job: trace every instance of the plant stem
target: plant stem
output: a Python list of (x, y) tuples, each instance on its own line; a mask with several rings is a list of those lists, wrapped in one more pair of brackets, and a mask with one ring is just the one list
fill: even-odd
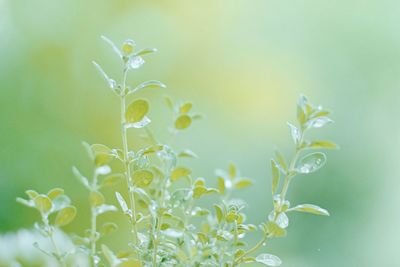
[(47, 230), (46, 230), (48, 234), (49, 239), (55, 250), (55, 257), (61, 266), (64, 267), (66, 266), (59, 249), (54, 239), (54, 229), (49, 223), (49, 221), (47, 215), (43, 215), (42, 213), (42, 220)]
[(92, 263), (93, 267), (95, 267), (97, 266), (96, 259), (96, 232), (97, 220), (96, 211), (94, 207), (92, 207), (91, 210), (91, 253)]
[(236, 259), (234, 261), (232, 265), (234, 267), (238, 265), (241, 261), (243, 258), (252, 253), (256, 251), (261, 247), (262, 247), (267, 240), (268, 239), (268, 235), (266, 234), (264, 234), (263, 238), (253, 247), (247, 251), (239, 257)]
[(123, 74), (123, 80), (122, 87), (123, 93), (121, 97), (121, 133), (123, 146), (124, 162), (125, 173), (128, 189), (128, 193), (130, 201), (130, 205), (132, 213), (132, 224), (133, 242), (136, 246), (138, 242), (138, 237), (136, 223), (136, 215), (135, 198), (133, 190), (134, 189), (131, 176), (131, 171), (128, 153), (129, 152), (128, 147), (127, 134), (127, 130), (125, 126), (126, 98), (125, 91), (126, 85), (126, 81), (128, 70), (129, 69), (125, 68)]

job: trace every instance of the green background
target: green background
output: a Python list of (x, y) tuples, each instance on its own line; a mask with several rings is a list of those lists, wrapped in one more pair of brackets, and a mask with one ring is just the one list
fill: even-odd
[[(332, 216), (328, 218), (293, 213), (287, 238), (275, 240), (264, 250), (281, 256), (286, 267), (400, 266), (398, 254), (400, 239), (399, 187), (400, 139), (399, 113), (400, 109), (400, 2), (395, 0), (365, 1), (271, 1), (264, 0), (220, 1), (121, 1), (1, 0), (0, 7), (0, 233), (30, 227), (38, 216), (35, 212), (17, 204), (14, 199), (30, 187), (43, 192), (60, 185), (79, 207), (80, 217), (66, 229), (81, 233), (89, 224), (86, 192), (71, 174), (71, 166), (75, 165), (87, 172), (91, 168), (80, 141), (119, 146), (119, 102), (90, 63), (95, 58), (112, 77), (120, 77), (119, 63), (110, 49), (99, 37), (103, 34), (120, 44), (126, 38), (133, 38), (140, 47), (158, 47), (159, 53), (148, 57), (145, 66), (129, 77), (132, 85), (151, 78), (167, 83), (168, 89), (141, 92), (139, 96), (149, 98), (152, 104), (152, 126), (159, 137), (166, 139), (166, 129), (172, 121), (161, 97), (166, 93), (176, 99), (193, 100), (195, 110), (204, 114), (206, 119), (196, 122), (188, 131), (172, 141), (174, 146), (191, 148), (201, 158), (190, 163), (196, 176), (202, 176), (213, 184), (215, 168), (226, 168), (231, 160), (240, 167), (242, 174), (256, 180), (256, 185), (238, 194), (248, 202), (248, 219), (256, 224), (262, 222), (271, 208), (269, 162), (276, 146), (288, 155), (292, 148), (286, 121), (295, 121), (295, 103), (302, 92), (313, 102), (333, 110), (336, 123), (316, 132), (317, 136), (336, 141), (342, 149), (328, 152), (328, 165), (317, 173), (296, 179), (288, 195), (293, 204), (314, 203), (328, 209)], [(122, 248), (125, 233), (121, 230), (107, 240)], [(137, 134), (129, 136), (134, 148), (138, 146)], [(110, 202), (115, 202), (111, 190), (106, 192)], [(122, 215), (113, 215), (121, 221), (122, 229), (125, 221)]]

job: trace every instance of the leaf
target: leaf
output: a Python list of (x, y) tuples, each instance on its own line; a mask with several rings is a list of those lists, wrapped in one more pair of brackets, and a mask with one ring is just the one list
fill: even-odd
[(52, 200), (53, 206), (53, 211), (58, 211), (65, 207), (70, 206), (71, 201), (68, 196), (64, 195), (60, 195), (58, 196)]
[(34, 202), (31, 200), (26, 200), (22, 198), (19, 197), (15, 200), (19, 203), (28, 207), (35, 208)]
[(34, 202), (36, 208), (43, 214), (48, 214), (51, 210), (53, 206), (51, 199), (45, 195), (42, 194), (35, 197)]
[(321, 168), (326, 162), (326, 155), (320, 152), (316, 152), (307, 155), (303, 157), (300, 161), (298, 165), (297, 170), (299, 173), (306, 174), (314, 172)]
[(106, 187), (113, 186), (119, 183), (124, 179), (124, 175), (119, 173), (115, 173), (117, 174), (112, 174), (106, 177), (101, 181), (100, 186), (101, 187)]
[(140, 187), (144, 187), (149, 186), (152, 181), (154, 177), (154, 176), (152, 172), (147, 170), (139, 170), (135, 172), (134, 171), (133, 178), (134, 184)]
[(129, 94), (132, 93), (134, 93), (145, 88), (167, 88), (165, 87), (167, 86), (159, 81), (155, 80), (151, 80), (142, 83), (133, 89), (131, 90), (129, 90)]
[(270, 221), (265, 224), (265, 229), (266, 233), (275, 237), (282, 237), (286, 236), (286, 230), (279, 227), (275, 222), (271, 221)]
[(105, 200), (103, 194), (98, 191), (91, 191), (89, 196), (89, 200), (92, 207), (96, 207), (101, 205), (104, 204)]
[(287, 123), (290, 129), (292, 138), (294, 142), (296, 145), (300, 142), (301, 134), (299, 129), (295, 126), (288, 122), (289, 123)]
[(141, 121), (134, 123), (126, 123), (125, 126), (127, 129), (132, 128), (134, 128), (138, 129), (143, 128), (148, 125), (151, 121), (146, 115)]
[(130, 214), (130, 210), (129, 210), (126, 202), (122, 196), (119, 192), (115, 192), (115, 193), (117, 200), (119, 203), (123, 212), (126, 214)]
[(259, 255), (254, 259), (258, 262), (268, 266), (279, 266), (283, 263), (282, 262), (280, 258), (276, 256), (271, 254), (264, 253)]
[(175, 181), (183, 177), (186, 177), (190, 175), (191, 174), (191, 170), (184, 167), (178, 167), (174, 169), (171, 174), (171, 181)]
[(220, 194), (224, 195), (222, 194), (225, 194), (226, 187), (225, 186), (225, 181), (222, 177), (218, 177), (217, 180), (217, 185), (219, 186), (217, 186), (220, 193)]
[(64, 194), (64, 190), (61, 188), (55, 188), (51, 190), (47, 193), (47, 196), (52, 200), (59, 196), (59, 195), (63, 195)]
[(118, 260), (114, 253), (105, 245), (103, 243), (101, 246), (103, 254), (105, 257), (107, 261), (110, 265), (110, 266), (114, 266), (115, 262), (119, 261)]
[(247, 187), (253, 184), (253, 181), (249, 179), (242, 178), (238, 180), (237, 180), (234, 185), (236, 189), (242, 189)]
[(132, 40), (130, 39), (126, 39), (128, 40), (125, 40), (121, 48), (122, 52), (127, 56), (128, 56), (134, 52), (135, 44), (136, 43)]
[(280, 174), (279, 170), (276, 163), (273, 159), (271, 159), (271, 163), (272, 181), (272, 195), (275, 195), (276, 190), (279, 184)]
[(142, 121), (146, 114), (148, 113), (149, 109), (149, 105), (147, 101), (143, 99), (140, 99), (133, 101), (128, 107), (125, 113), (125, 118), (127, 123), (136, 123)]
[(306, 123), (306, 127), (309, 128), (319, 128), (323, 127), (328, 124), (333, 123), (333, 119), (332, 121), (330, 118), (322, 116), (323, 117), (318, 117), (314, 119), (312, 119)]
[(338, 149), (339, 147), (334, 143), (330, 141), (314, 141), (306, 145), (306, 148), (319, 149)]
[(301, 204), (287, 210), (290, 211), (294, 211), (310, 213), (312, 214), (319, 215), (329, 216), (330, 215), (328, 211), (318, 206), (311, 204)]
[(118, 267), (141, 267), (143, 266), (141, 262), (139, 260), (129, 259), (125, 259), (120, 263), (115, 266)]
[(121, 58), (123, 57), (122, 53), (114, 43), (109, 39), (105, 36), (102, 35), (101, 38), (110, 45), (114, 52)]
[(106, 146), (102, 144), (93, 144), (90, 146), (93, 152), (95, 164), (98, 167), (105, 165), (110, 162), (113, 158), (112, 152), (111, 149)]
[(305, 96), (301, 95), (298, 101), (297, 108), (297, 119), (300, 124), (301, 125), (302, 125), (306, 122), (307, 118), (306, 112), (305, 111), (306, 109), (307, 99)]
[(192, 121), (192, 120), (189, 115), (183, 114), (185, 115), (180, 115), (175, 121), (175, 128), (179, 130), (182, 130), (187, 128), (191, 125)]
[(180, 106), (179, 111), (180, 114), (184, 114), (188, 113), (191, 109), (193, 105), (192, 103), (188, 102)]
[(106, 235), (116, 231), (118, 228), (118, 227), (115, 223), (109, 222), (107, 222), (103, 224), (101, 228), (101, 231), (103, 235)]
[(72, 166), (72, 171), (75, 177), (88, 189), (90, 189), (90, 187), (88, 179), (81, 174), (78, 169), (74, 166), (73, 168)]
[(169, 96), (164, 96), (164, 99), (167, 106), (171, 111), (172, 109), (173, 111), (174, 107), (172, 100)]
[(219, 224), (220, 223), (221, 223), (224, 218), (224, 214), (222, 208), (218, 205), (214, 204), (215, 212), (216, 210), (216, 216)]
[(32, 199), (36, 198), (39, 194), (39, 193), (33, 190), (28, 190), (24, 192), (26, 193), (26, 195), (31, 199)]
[(115, 90), (117, 88), (117, 84), (116, 81), (110, 78), (109, 77), (99, 64), (94, 61), (92, 61), (92, 62), (100, 74), (104, 79), (107, 83), (110, 89)]
[(236, 164), (230, 163), (228, 167), (228, 170), (229, 176), (232, 180), (233, 179), (237, 176), (237, 169), (235, 165)]
[(60, 226), (64, 226), (70, 223), (75, 218), (76, 214), (76, 208), (73, 206), (67, 206), (59, 211), (57, 214), (55, 221), (55, 225)]
[(157, 49), (155, 48), (145, 48), (140, 50), (134, 55), (137, 56), (141, 56), (146, 55), (148, 54), (157, 52)]
[(279, 151), (275, 151), (276, 158), (277, 160), (278, 165), (279, 163), (278, 167), (282, 167), (280, 168), (281, 170), (285, 175), (286, 172), (287, 174), (288, 168), (286, 161), (284, 157)]
[(111, 211), (115, 211), (119, 210), (113, 205), (109, 205), (104, 204), (97, 206), (95, 210), (96, 214), (99, 215), (103, 214), (104, 213)]
[(178, 154), (178, 157), (185, 157), (194, 158), (198, 158), (198, 156), (192, 151), (188, 149), (186, 149), (182, 151)]

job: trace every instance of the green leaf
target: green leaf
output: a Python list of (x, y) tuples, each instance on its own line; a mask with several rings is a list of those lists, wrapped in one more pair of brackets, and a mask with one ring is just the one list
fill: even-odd
[(323, 117), (318, 117), (314, 119), (309, 120), (306, 124), (306, 127), (309, 128), (321, 128), (328, 124), (333, 123), (333, 119), (332, 121), (330, 118), (322, 116)]
[(78, 169), (74, 166), (73, 168), (72, 166), (72, 171), (75, 177), (88, 189), (90, 189), (90, 187), (88, 179), (81, 174)]
[(217, 185), (219, 192), (221, 195), (225, 194), (226, 189), (225, 184), (225, 180), (221, 177), (217, 177)]
[(130, 210), (129, 210), (126, 202), (122, 196), (119, 192), (115, 192), (115, 193), (117, 200), (119, 203), (122, 210), (125, 214), (130, 214)]
[(224, 218), (224, 215), (223, 210), (219, 205), (215, 204), (214, 205), (215, 210), (216, 212), (216, 216), (219, 224), (220, 223), (221, 223)]
[(143, 266), (141, 262), (139, 260), (129, 259), (125, 259), (120, 262), (122, 263), (117, 264), (116, 267), (141, 267)]
[(55, 225), (60, 226), (64, 226), (70, 223), (75, 217), (77, 212), (75, 207), (73, 206), (67, 206), (59, 211), (57, 214), (55, 221)]
[(279, 151), (275, 151), (275, 153), (278, 165), (283, 173), (287, 173), (288, 169), (288, 166), (284, 157)]
[(147, 101), (143, 99), (140, 99), (133, 101), (128, 107), (125, 113), (125, 118), (127, 123), (136, 123), (142, 121), (142, 120), (148, 112), (149, 110), (149, 105)]
[(31, 200), (27, 200), (19, 197), (15, 200), (19, 203), (26, 206), (31, 208), (35, 208), (34, 202)]
[(50, 199), (52, 200), (59, 196), (59, 195), (63, 195), (64, 194), (64, 190), (61, 188), (55, 188), (51, 190), (50, 190), (47, 194)]
[(271, 163), (272, 181), (272, 195), (275, 195), (276, 190), (279, 184), (280, 174), (279, 170), (276, 163), (273, 159), (271, 159)]
[(174, 169), (171, 174), (171, 181), (175, 181), (183, 177), (187, 177), (191, 174), (191, 170), (187, 168), (183, 167), (178, 167)]
[(338, 149), (338, 146), (334, 143), (330, 141), (314, 141), (308, 144), (305, 144), (306, 149), (307, 148), (318, 149)]
[(247, 187), (253, 184), (253, 181), (249, 179), (243, 178), (241, 178), (237, 180), (234, 185), (236, 189), (242, 189)]
[(141, 56), (157, 52), (157, 49), (155, 48), (145, 48), (140, 50), (134, 55), (137, 56)]
[(135, 172), (134, 171), (133, 178), (134, 184), (140, 187), (145, 187), (149, 186), (152, 181), (154, 177), (154, 176), (152, 172), (147, 170), (139, 170)]
[(306, 97), (302, 95), (299, 99), (298, 101), (297, 108), (297, 120), (299, 121), (300, 125), (303, 125), (307, 120), (307, 116), (305, 111), (306, 109), (307, 99)]
[(25, 190), (26, 196), (27, 194), (29, 198), (33, 200), (35, 198), (39, 195), (39, 193), (33, 190), (27, 190), (26, 192)]
[(180, 115), (175, 121), (175, 128), (179, 130), (182, 130), (187, 128), (191, 125), (192, 121), (191, 117), (185, 114), (184, 115)]
[(299, 173), (306, 174), (314, 172), (321, 168), (326, 162), (326, 155), (320, 152), (316, 152), (307, 155), (302, 158), (299, 163), (297, 167), (297, 170)]
[(121, 56), (123, 56), (121, 51), (119, 49), (110, 39), (105, 36), (102, 35), (101, 38), (110, 45), (114, 52), (121, 58), (123, 57)]
[(102, 187), (106, 187), (113, 186), (117, 184), (123, 180), (125, 175), (117, 173), (116, 174), (112, 174), (104, 178), (101, 182), (100, 186)]
[(35, 207), (43, 214), (48, 214), (51, 210), (53, 206), (51, 199), (47, 196), (42, 194), (37, 196), (36, 196), (34, 200)]
[(192, 151), (188, 149), (186, 149), (182, 151), (178, 154), (178, 157), (183, 157), (194, 158), (198, 158), (198, 156)]
[(186, 103), (180, 106), (179, 111), (180, 114), (185, 114), (189, 112), (192, 108), (193, 104), (189, 102)]
[(294, 211), (310, 213), (312, 214), (319, 215), (329, 216), (330, 215), (328, 211), (318, 206), (311, 204), (301, 204), (287, 210), (290, 211)]
[(237, 176), (237, 169), (235, 165), (236, 164), (230, 163), (228, 167), (228, 173), (230, 178), (233, 179)]
[(134, 93), (145, 88), (167, 88), (165, 87), (167, 86), (159, 81), (155, 80), (151, 80), (142, 83), (133, 89), (129, 91), (129, 95), (130, 93)]
[(118, 228), (118, 226), (114, 223), (111, 222), (107, 222), (103, 224), (101, 228), (101, 233), (104, 235), (106, 235), (116, 231)]
[(122, 52), (126, 55), (128, 56), (134, 52), (135, 44), (136, 43), (132, 40), (130, 39), (126, 39), (128, 40), (125, 40), (121, 48)]
[(174, 107), (172, 99), (168, 96), (164, 96), (164, 99), (167, 106), (170, 110), (174, 110)]
[(96, 207), (101, 205), (104, 204), (105, 200), (103, 194), (98, 191), (94, 191), (90, 192), (89, 200), (92, 207)]
[(265, 229), (266, 233), (272, 236), (277, 237), (282, 237), (286, 236), (286, 230), (281, 228), (278, 224), (272, 221), (270, 221), (265, 224)]
[(288, 122), (289, 123), (287, 123), (290, 129), (292, 138), (294, 142), (296, 145), (300, 142), (301, 134), (299, 129), (295, 126)]
[(100, 144), (93, 144), (92, 143), (91, 148), (93, 152), (95, 164), (98, 167), (105, 165), (110, 162), (113, 158), (113, 156), (111, 150), (111, 149), (104, 145)]
[(105, 245), (103, 243), (101, 247), (102, 249), (103, 255), (104, 255), (107, 261), (110, 265), (110, 266), (114, 266), (115, 262), (119, 261), (118, 260), (114, 253)]
[(276, 256), (271, 254), (264, 253), (259, 255), (254, 259), (258, 262), (268, 266), (279, 266), (283, 263), (282, 262), (279, 257)]

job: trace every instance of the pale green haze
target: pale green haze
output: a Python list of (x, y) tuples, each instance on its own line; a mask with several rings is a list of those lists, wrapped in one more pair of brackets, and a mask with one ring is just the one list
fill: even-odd
[[(296, 125), (296, 104), (302, 94), (312, 103), (319, 104), (331, 112), (326, 126), (307, 132), (307, 140), (327, 140), (335, 142), (340, 148), (313, 154), (301, 160), (301, 173), (292, 180), (285, 196), (296, 210), (327, 216), (291, 212), (286, 238), (272, 239), (258, 251), (279, 256), (283, 267), (339, 267), (400, 266), (399, 250), (400, 238), (400, 171), (400, 30), (400, 2), (395, 0), (348, 1), (190, 0), (147, 1), (127, 0), (99, 1), (57, 0), (0, 0), (0, 259), (17, 252), (31, 249), (38, 235), (21, 229), (32, 229), (34, 222), (40, 220), (39, 213), (16, 202), (17, 197), (27, 198), (24, 192), (29, 188), (42, 193), (61, 186), (77, 208), (77, 217), (69, 224), (69, 217), (58, 218), (58, 225), (68, 224), (62, 230), (81, 234), (89, 227), (91, 218), (88, 191), (73, 175), (72, 165), (87, 175), (94, 170), (81, 141), (93, 144), (105, 144), (110, 147), (122, 147), (120, 125), (120, 102), (92, 62), (96, 61), (108, 75), (118, 81), (122, 80), (121, 63), (102, 36), (106, 36), (120, 46), (126, 39), (132, 39), (140, 48), (155, 47), (159, 52), (144, 57), (145, 65), (129, 74), (128, 83), (134, 85), (150, 80), (158, 80), (168, 88), (138, 90), (136, 99), (149, 99), (149, 112), (147, 102), (127, 107), (144, 113), (138, 118), (128, 112), (126, 121), (134, 124), (140, 122), (148, 112), (151, 128), (157, 138), (176, 148), (194, 151), (198, 159), (182, 159), (182, 165), (190, 167), (193, 178), (203, 177), (208, 187), (217, 187), (216, 169), (226, 170), (232, 161), (240, 170), (240, 175), (255, 184), (233, 193), (232, 197), (245, 199), (247, 220), (256, 225), (266, 222), (273, 207), (271, 193), (272, 188), (271, 159), (279, 160), (275, 153), (278, 148), (289, 160), (295, 152), (293, 142), (302, 137), (290, 124)], [(112, 220), (119, 224), (119, 229), (101, 240), (114, 250), (125, 249), (129, 238), (130, 224), (122, 212), (110, 212), (99, 218), (100, 223)], [(182, 118), (175, 122), (165, 102), (165, 94), (182, 107), (202, 115), (202, 119)], [(126, 192), (126, 182), (102, 191), (108, 202), (120, 208), (114, 192)], [(139, 131), (129, 130), (127, 136), (132, 150), (143, 147)], [(247, 235), (246, 241), (254, 245), (263, 235), (258, 231)], [(167, 133), (170, 126), (183, 131), (172, 137)], [(210, 197), (200, 203), (211, 206), (218, 199)], [(316, 147), (334, 145), (330, 143), (317, 143)], [(87, 259), (79, 258), (76, 263), (85, 264)], [(279, 172), (273, 162), (272, 173)], [(189, 100), (194, 107), (183, 106)], [(295, 206), (307, 203), (319, 206)], [(56, 239), (64, 236), (56, 231)], [(91, 202), (99, 200), (92, 194)], [(263, 266), (258, 263), (243, 266)], [(38, 261), (31, 266), (44, 264)]]

